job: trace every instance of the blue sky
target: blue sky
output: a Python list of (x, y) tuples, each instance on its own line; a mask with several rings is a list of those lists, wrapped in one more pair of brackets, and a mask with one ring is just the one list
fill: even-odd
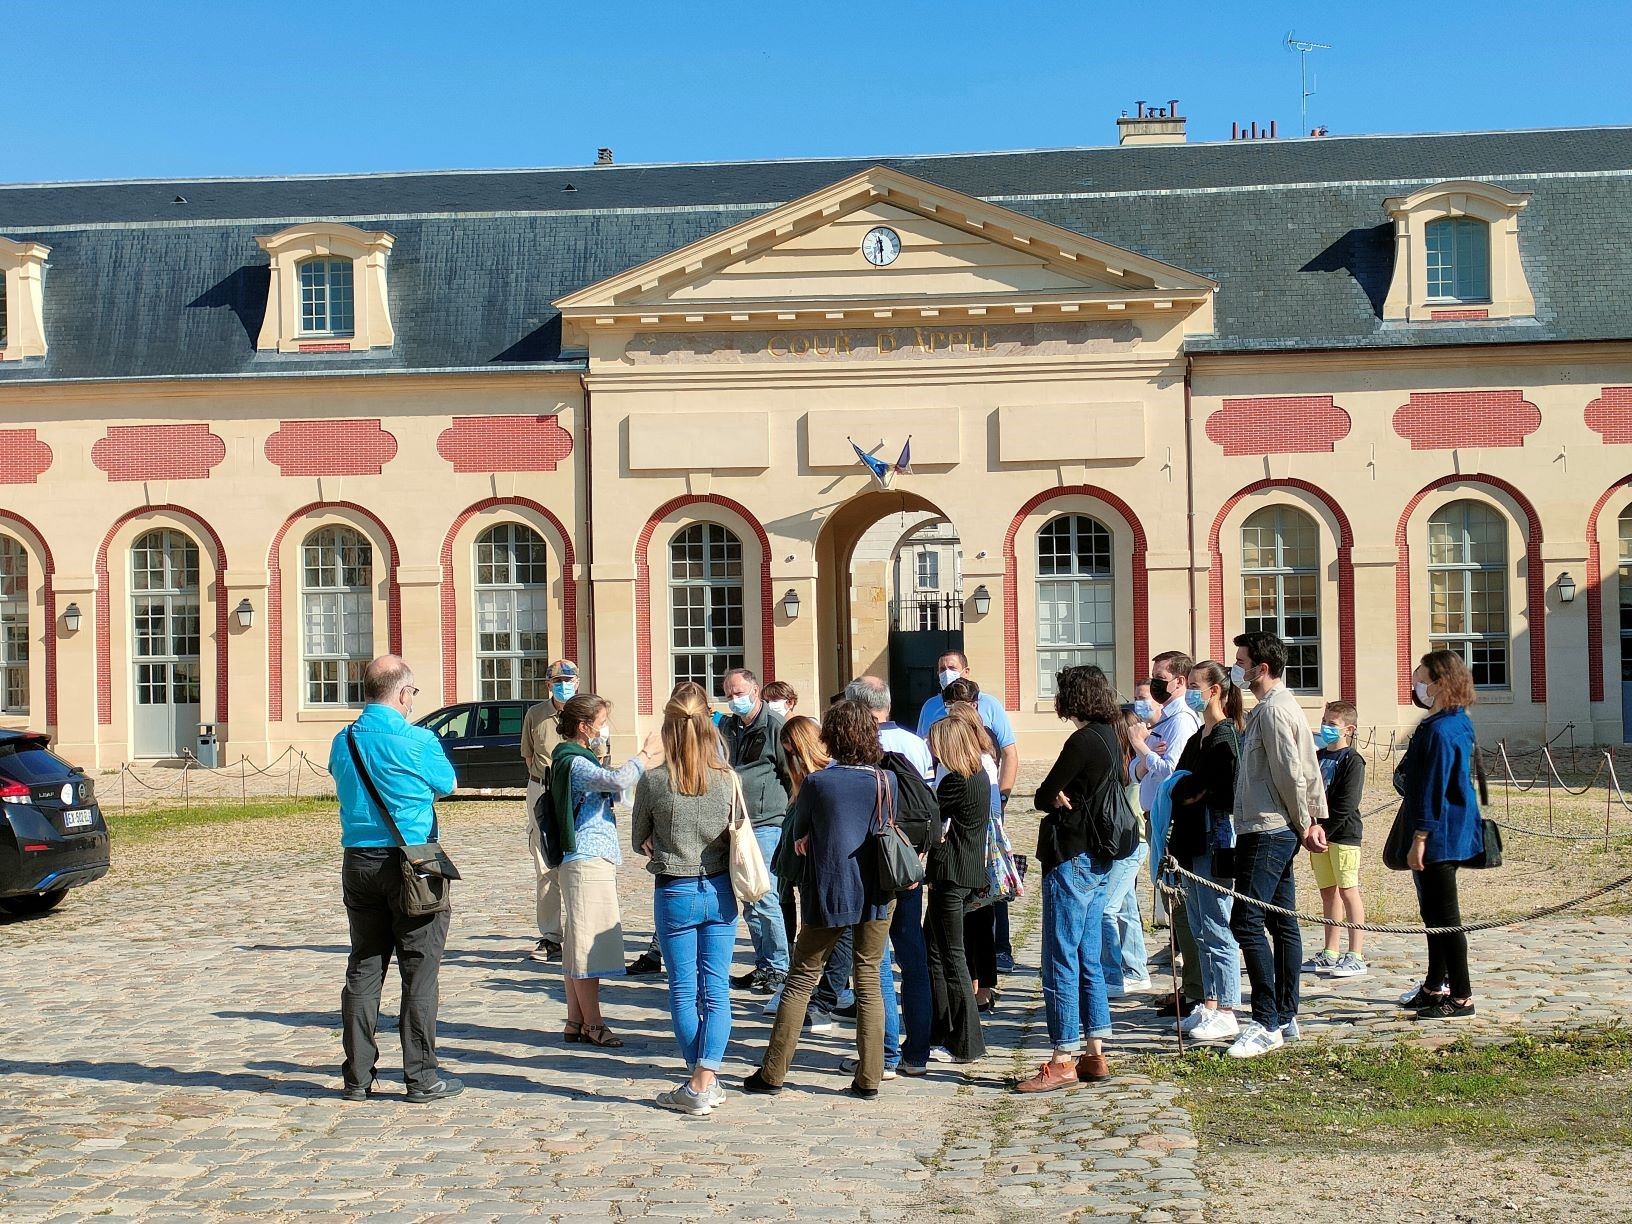
[(1137, 101), (1178, 98), (1193, 140), (1227, 139), (1232, 120), (1298, 129), (1298, 57), (1280, 45), (1287, 31), (1334, 46), (1309, 57), (1318, 79), (1309, 119), (1339, 133), (1446, 131), (1632, 123), (1632, 76), (1624, 68), (1626, 3), (1329, 4), (959, 0), (943, 3), (637, 3), (630, 0), (294, 5), (248, 0), (162, 0), (152, 5), (79, 0), (9, 0), (0, 17), (26, 48), (8, 67), (5, 93), (12, 105), (0, 180), (19, 181), (582, 164), (609, 145), (621, 162), (945, 152), (1115, 143), (1115, 117)]

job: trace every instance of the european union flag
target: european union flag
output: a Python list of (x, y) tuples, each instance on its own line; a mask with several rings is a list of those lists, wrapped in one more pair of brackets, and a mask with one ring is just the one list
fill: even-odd
[(893, 471), (889, 464), (863, 450), (853, 439), (849, 438), (854, 451), (861, 462), (866, 465), (881, 487), (888, 487)]

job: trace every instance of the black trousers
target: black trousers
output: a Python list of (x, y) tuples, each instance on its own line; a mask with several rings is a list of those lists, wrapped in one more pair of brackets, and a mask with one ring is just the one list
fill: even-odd
[[(1420, 914), (1424, 925), (1432, 927), (1461, 925), (1457, 880), (1458, 863), (1446, 862), (1429, 864), (1417, 876)], [(1427, 935), (1428, 968), (1425, 980), (1431, 989), (1437, 989), (1440, 983), (1449, 981), (1452, 998), (1466, 999), (1472, 996), (1466, 934)]]
[(395, 848), (346, 848), (342, 868), (343, 897), (349, 924), (351, 949), (341, 998), (344, 1056), (342, 1075), (346, 1087), (372, 1084), (379, 1056), (376, 1035), (381, 992), (387, 967), (395, 953), (402, 982), (399, 1023), (405, 1081), (410, 1090), (425, 1090), (439, 1081), (435, 1042), (439, 970), (446, 943), (450, 913), (407, 918), (396, 908), (400, 876)]
[(944, 1045), (956, 1059), (975, 1059), (984, 1055), (985, 1049), (964, 946), (964, 905), (973, 892), (971, 888), (936, 884), (928, 888), (927, 953), (933, 1013), (932, 1043)]
[(970, 977), (986, 989), (994, 988), (998, 976), (996, 961), (998, 946), (996, 929), (999, 906), (988, 905), (966, 913), (963, 924), (965, 956)]

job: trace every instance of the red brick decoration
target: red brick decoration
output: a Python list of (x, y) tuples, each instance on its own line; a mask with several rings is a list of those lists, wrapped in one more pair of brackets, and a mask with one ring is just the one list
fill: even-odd
[(1525, 438), (1539, 428), (1541, 417), (1538, 407), (1525, 400), (1521, 390), (1494, 391), (1426, 392), (1412, 393), (1408, 402), (1393, 413), (1393, 428), (1398, 435), (1410, 441), (1413, 450), (1450, 449), (1460, 447), (1522, 447)]
[(1489, 311), (1485, 308), (1461, 308), (1457, 309), (1449, 309), (1431, 310), (1430, 315), (1431, 321), (1460, 321), (1483, 320), (1489, 318)]
[[(1585, 585), (1589, 663), (1589, 701), (1596, 702), (1604, 700), (1606, 692), (1603, 621), (1603, 593), (1601, 579), (1601, 551), (1598, 534), (1598, 524), (1602, 511), (1616, 493), (1632, 484), (1632, 474), (1620, 479), (1603, 492), (1594, 504), (1587, 521), (1588, 558)], [(1606, 434), (1605, 441), (1612, 441)]]
[(1508, 495), (1526, 517), (1526, 606), (1531, 668), (1531, 701), (1538, 703), (1546, 702), (1545, 583), (1541, 554), (1543, 539), (1540, 521), (1528, 498), (1502, 478), (1481, 474), (1465, 475), (1451, 474), (1436, 479), (1413, 496), (1403, 510), (1396, 528), (1396, 584), (1397, 695), (1400, 706), (1411, 704), (1411, 676), (1416, 663), (1412, 648), (1410, 544), (1410, 519), (1416, 508), (1429, 493), (1451, 484), (1484, 485)]
[(1349, 434), (1352, 420), (1345, 410), (1335, 405), (1331, 395), (1306, 396), (1227, 398), (1206, 423), (1207, 436), (1229, 456), (1334, 451), (1335, 443)]
[(453, 465), (455, 472), (553, 472), (573, 451), (573, 439), (554, 415), (522, 416), (454, 417), (452, 426), (438, 436), (437, 452)]
[(39, 565), (43, 587), (45, 690), (45, 722), (48, 729), (55, 729), (57, 725), (57, 669), (56, 596), (53, 583), (54, 569), (53, 555), (42, 533), (28, 520), (7, 511), (0, 510), (0, 526), (12, 529), (23, 541)]
[(453, 552), (455, 536), (472, 517), (486, 510), (496, 508), (523, 508), (539, 516), (549, 525), (554, 537), (548, 540), (561, 567), (563, 638), (559, 651), (551, 653), (557, 658), (578, 659), (577, 588), (573, 574), (575, 554), (571, 536), (557, 516), (539, 503), (527, 499), (492, 497), (470, 506), (455, 519), (445, 536), (441, 552), (442, 581), (440, 591), (443, 705), (459, 701), (457, 690), (457, 610)]
[(1149, 660), (1147, 537), (1141, 523), (1124, 501), (1115, 494), (1096, 486), (1078, 485), (1043, 490), (1027, 501), (1012, 518), (1003, 545), (1005, 576), (1003, 600), (1005, 655), (1005, 709), (1020, 710), (1020, 659), (1018, 641), (1018, 608), (1016, 537), (1026, 518), (1048, 501), (1069, 496), (1086, 496), (1100, 500), (1118, 513), (1128, 524), (1133, 536), (1131, 560), (1132, 579), (1133, 649), (1136, 671)]
[(323, 476), (380, 475), (383, 466), (396, 456), (398, 446), (396, 437), (382, 429), (380, 419), (281, 421), (279, 429), (269, 436), (264, 446), (265, 457), (285, 476)]
[(375, 527), (377, 538), (385, 541), (387, 558), (387, 623), (388, 652), (399, 655), (401, 651), (401, 599), (398, 578), (399, 551), (391, 533), (374, 514), (353, 502), (312, 502), (297, 510), (286, 519), (274, 537), (268, 555), (268, 590), (266, 611), (268, 631), (268, 718), (272, 723), (283, 720), (284, 696), (282, 621), (282, 571), (280, 556), (282, 541), (295, 523), (317, 511), (332, 509), (347, 509), (361, 516)]
[(207, 479), (213, 468), (224, 460), (226, 452), (224, 441), (212, 432), (207, 424), (179, 424), (173, 425), (110, 426), (105, 436), (93, 445), (92, 464), (107, 473), (110, 481)]
[(52, 465), (53, 453), (49, 445), (39, 440), (35, 428), (0, 430), (0, 484), (33, 484)]
[(1354, 603), (1353, 530), (1347, 515), (1329, 494), (1309, 482), (1297, 479), (1263, 479), (1248, 485), (1226, 500), (1214, 519), (1208, 539), (1209, 559), (1209, 597), (1212, 658), (1227, 662), (1233, 661), (1233, 650), (1227, 655), (1224, 615), (1223, 563), (1220, 544), (1222, 529), (1228, 515), (1246, 497), (1270, 488), (1296, 488), (1317, 499), (1330, 511), (1338, 526), (1337, 566), (1338, 592), (1339, 683), (1342, 700), (1356, 702), (1357, 681), (1355, 655), (1356, 618)]
[(216, 719), (225, 724), (228, 720), (228, 591), (223, 578), (229, 565), (219, 535), (211, 525), (195, 512), (176, 505), (139, 506), (127, 512), (114, 522), (102, 540), (96, 557), (96, 676), (98, 724), (109, 725), (112, 721), (111, 645), (113, 627), (107, 553), (113, 538), (123, 525), (140, 516), (161, 512), (173, 514), (192, 526), (195, 535), (206, 537), (213, 552), (215, 641)]
[(762, 654), (760, 675), (775, 679), (774, 609), (770, 568), (771, 556), (768, 536), (758, 519), (737, 501), (715, 494), (678, 496), (658, 507), (647, 520), (638, 538), (635, 555), (636, 647), (638, 713), (650, 715), (654, 708), (651, 621), (650, 568), (648, 553), (651, 538), (662, 520), (679, 508), (692, 504), (714, 505), (731, 510), (748, 523), (757, 537), (761, 550), (759, 582), (762, 631)]
[(1588, 428), (1599, 434), (1605, 444), (1632, 444), (1632, 387), (1604, 387), (1600, 395), (1589, 402), (1584, 413), (1584, 420)]

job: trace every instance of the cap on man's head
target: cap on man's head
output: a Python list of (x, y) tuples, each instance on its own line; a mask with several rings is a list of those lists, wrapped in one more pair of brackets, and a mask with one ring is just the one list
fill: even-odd
[(550, 665), (548, 675), (550, 679), (567, 678), (576, 678), (578, 674), (578, 669), (575, 662), (566, 659), (562, 659), (554, 662)]

